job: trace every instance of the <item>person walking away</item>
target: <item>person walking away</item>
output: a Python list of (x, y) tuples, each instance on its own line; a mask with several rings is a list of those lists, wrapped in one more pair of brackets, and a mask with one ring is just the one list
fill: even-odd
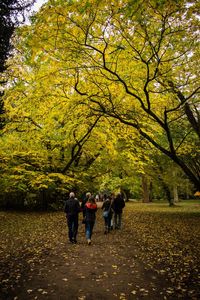
[(84, 199), (83, 199), (81, 203), (82, 217), (83, 215), (82, 223), (85, 224), (85, 212), (86, 210), (85, 205), (90, 197), (91, 197), (91, 193), (89, 192), (87, 192)]
[(91, 238), (93, 233), (93, 229), (95, 224), (96, 218), (97, 205), (93, 196), (91, 196), (88, 200), (85, 205), (85, 232), (88, 245), (91, 245)]
[(114, 223), (113, 220), (113, 211), (114, 213), (113, 208), (113, 202), (115, 197), (115, 193), (113, 192), (111, 195), (111, 209), (112, 213), (110, 225), (111, 230), (113, 230), (113, 226), (114, 228), (113, 223)]
[(112, 200), (110, 196), (107, 196), (106, 200), (104, 201), (102, 206), (104, 221), (105, 225), (105, 229), (104, 234), (110, 233), (108, 232), (111, 230), (111, 226), (112, 214), (113, 214), (112, 209)]
[(68, 233), (69, 241), (72, 243), (76, 244), (77, 242), (78, 224), (78, 217), (80, 210), (80, 206), (79, 202), (75, 197), (74, 191), (69, 194), (69, 200), (68, 198), (65, 204), (64, 210), (66, 214), (68, 229)]
[(125, 202), (121, 194), (122, 193), (118, 193), (116, 197), (117, 198), (114, 198), (113, 202), (112, 207), (114, 211), (114, 228), (117, 229), (121, 229), (122, 217), (123, 208), (125, 207)]
[(104, 194), (102, 198), (103, 200), (103, 202), (107, 200), (107, 194)]

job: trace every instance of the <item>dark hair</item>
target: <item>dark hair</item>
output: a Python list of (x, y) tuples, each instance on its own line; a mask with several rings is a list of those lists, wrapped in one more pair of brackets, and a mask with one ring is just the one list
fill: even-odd
[(95, 197), (93, 196), (91, 196), (88, 200), (88, 202), (93, 203), (97, 203), (95, 201)]
[(116, 199), (123, 199), (123, 197), (121, 193), (118, 193), (116, 197)]

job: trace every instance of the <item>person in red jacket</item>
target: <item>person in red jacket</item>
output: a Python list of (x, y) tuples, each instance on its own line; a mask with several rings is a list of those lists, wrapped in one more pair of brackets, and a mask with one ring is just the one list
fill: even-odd
[(83, 222), (81, 223), (85, 224), (85, 205), (88, 200), (91, 196), (91, 193), (89, 192), (87, 192), (81, 203), (81, 207), (83, 216)]
[(85, 232), (88, 245), (91, 245), (91, 239), (96, 218), (97, 205), (93, 196), (91, 196), (88, 200), (85, 205)]

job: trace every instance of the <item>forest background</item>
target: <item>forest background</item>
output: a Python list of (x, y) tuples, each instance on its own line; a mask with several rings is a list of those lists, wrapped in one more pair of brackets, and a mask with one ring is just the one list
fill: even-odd
[[(199, 55), (199, 1), (130, 1), (97, 1), (73, 1), (51, 0), (46, 2), (36, 14), (32, 14), (29, 24), (22, 24), (13, 8), (6, 16), (12, 26), (12, 55), (3, 57), (1, 72), (1, 120), (0, 153), (0, 207), (8, 209), (58, 209), (63, 207), (63, 201), (71, 190), (75, 190), (79, 199), (89, 190), (95, 193), (116, 192), (121, 190), (127, 199), (137, 199), (145, 202), (166, 199), (171, 205), (180, 198), (187, 199), (195, 197), (200, 189), (200, 146)], [(10, 1), (11, 5), (17, 1)]]

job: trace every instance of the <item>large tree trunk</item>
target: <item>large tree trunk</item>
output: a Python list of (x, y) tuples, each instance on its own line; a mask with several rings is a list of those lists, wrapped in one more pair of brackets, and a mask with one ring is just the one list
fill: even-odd
[(178, 191), (177, 185), (175, 184), (174, 183), (173, 190), (174, 203), (179, 202)]
[[(172, 198), (171, 199), (171, 194), (170, 190), (168, 186), (165, 182), (161, 176), (158, 177), (158, 178), (161, 184), (166, 195), (167, 199), (169, 203), (169, 206), (173, 206), (174, 204), (174, 202)], [(160, 169), (161, 171), (161, 168), (159, 165)]]
[(176, 172), (177, 171), (173, 170), (173, 180), (174, 178), (173, 183), (173, 195), (174, 203), (179, 202), (178, 191), (178, 187), (176, 181)]
[(142, 181), (143, 197), (143, 203), (149, 203), (150, 201), (150, 199), (149, 195), (150, 197), (149, 189), (148, 180), (146, 175), (144, 174), (142, 174)]
[(150, 181), (149, 188), (149, 201), (152, 202), (153, 202), (153, 185), (152, 181)]

